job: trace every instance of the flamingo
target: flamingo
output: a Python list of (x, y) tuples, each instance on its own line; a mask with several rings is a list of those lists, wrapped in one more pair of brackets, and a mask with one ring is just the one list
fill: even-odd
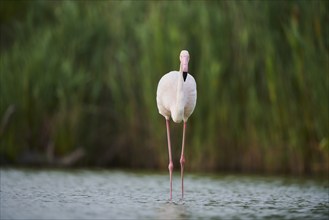
[(184, 169), (185, 159), (184, 155), (185, 137), (186, 127), (187, 121), (193, 112), (196, 105), (197, 94), (196, 83), (194, 77), (188, 73), (189, 52), (186, 50), (182, 50), (179, 57), (180, 61), (180, 67), (179, 71), (172, 71), (164, 75), (160, 80), (158, 84), (156, 97), (157, 105), (160, 114), (165, 117), (166, 123), (167, 136), (169, 159), (169, 165), (168, 165), (170, 180), (170, 200), (172, 200), (172, 178), (173, 166), (171, 150), (170, 129), (169, 121), (171, 117), (174, 122), (177, 123), (184, 122), (183, 128), (182, 147), (180, 160), (181, 170), (181, 186), (182, 200), (184, 197)]

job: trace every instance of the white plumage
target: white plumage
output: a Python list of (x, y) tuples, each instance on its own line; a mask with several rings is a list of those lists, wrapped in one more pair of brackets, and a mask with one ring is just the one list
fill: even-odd
[(179, 123), (182, 121), (182, 119), (185, 123), (193, 112), (196, 104), (197, 91), (196, 90), (196, 83), (192, 75), (188, 74), (187, 75), (185, 82), (184, 81), (182, 73), (178, 71), (171, 71), (163, 76), (160, 80), (158, 85), (157, 96), (157, 102), (159, 113), (167, 119), (172, 118), (174, 122)]
[(164, 116), (166, 120), (167, 134), (168, 143), (169, 161), (168, 167), (170, 176), (170, 201), (172, 198), (172, 175), (173, 165), (171, 153), (170, 128), (169, 124), (170, 116), (174, 122), (178, 123), (182, 121), (184, 122), (183, 133), (182, 149), (180, 161), (181, 167), (182, 195), (182, 199), (184, 194), (184, 190), (183, 177), (185, 160), (184, 153), (185, 137), (186, 123), (188, 119), (193, 112), (196, 105), (197, 94), (196, 85), (195, 79), (188, 72), (189, 52), (183, 49), (180, 54), (180, 71), (172, 71), (164, 75), (160, 80), (158, 84), (156, 100), (158, 109), (160, 114)]

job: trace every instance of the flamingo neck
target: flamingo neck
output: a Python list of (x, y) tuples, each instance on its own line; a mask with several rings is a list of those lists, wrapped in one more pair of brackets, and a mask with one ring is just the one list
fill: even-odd
[(181, 71), (179, 71), (179, 75), (177, 83), (177, 84), (176, 103), (174, 109), (172, 117), (175, 122), (180, 122), (183, 120), (184, 112), (184, 79)]

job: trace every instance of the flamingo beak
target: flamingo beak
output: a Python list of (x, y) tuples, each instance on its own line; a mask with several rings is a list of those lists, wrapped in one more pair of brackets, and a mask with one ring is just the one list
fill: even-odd
[(183, 73), (183, 77), (185, 83), (187, 77), (188, 71), (188, 62), (189, 60), (187, 56), (183, 56), (185, 57), (181, 57), (181, 70)]
[(183, 72), (188, 72), (188, 57), (182, 57), (181, 62), (182, 73)]

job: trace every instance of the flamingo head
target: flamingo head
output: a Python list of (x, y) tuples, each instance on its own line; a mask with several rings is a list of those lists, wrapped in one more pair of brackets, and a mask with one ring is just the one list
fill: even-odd
[(188, 71), (189, 54), (190, 53), (186, 50), (182, 50), (180, 54), (180, 71), (184, 73), (187, 73)]

